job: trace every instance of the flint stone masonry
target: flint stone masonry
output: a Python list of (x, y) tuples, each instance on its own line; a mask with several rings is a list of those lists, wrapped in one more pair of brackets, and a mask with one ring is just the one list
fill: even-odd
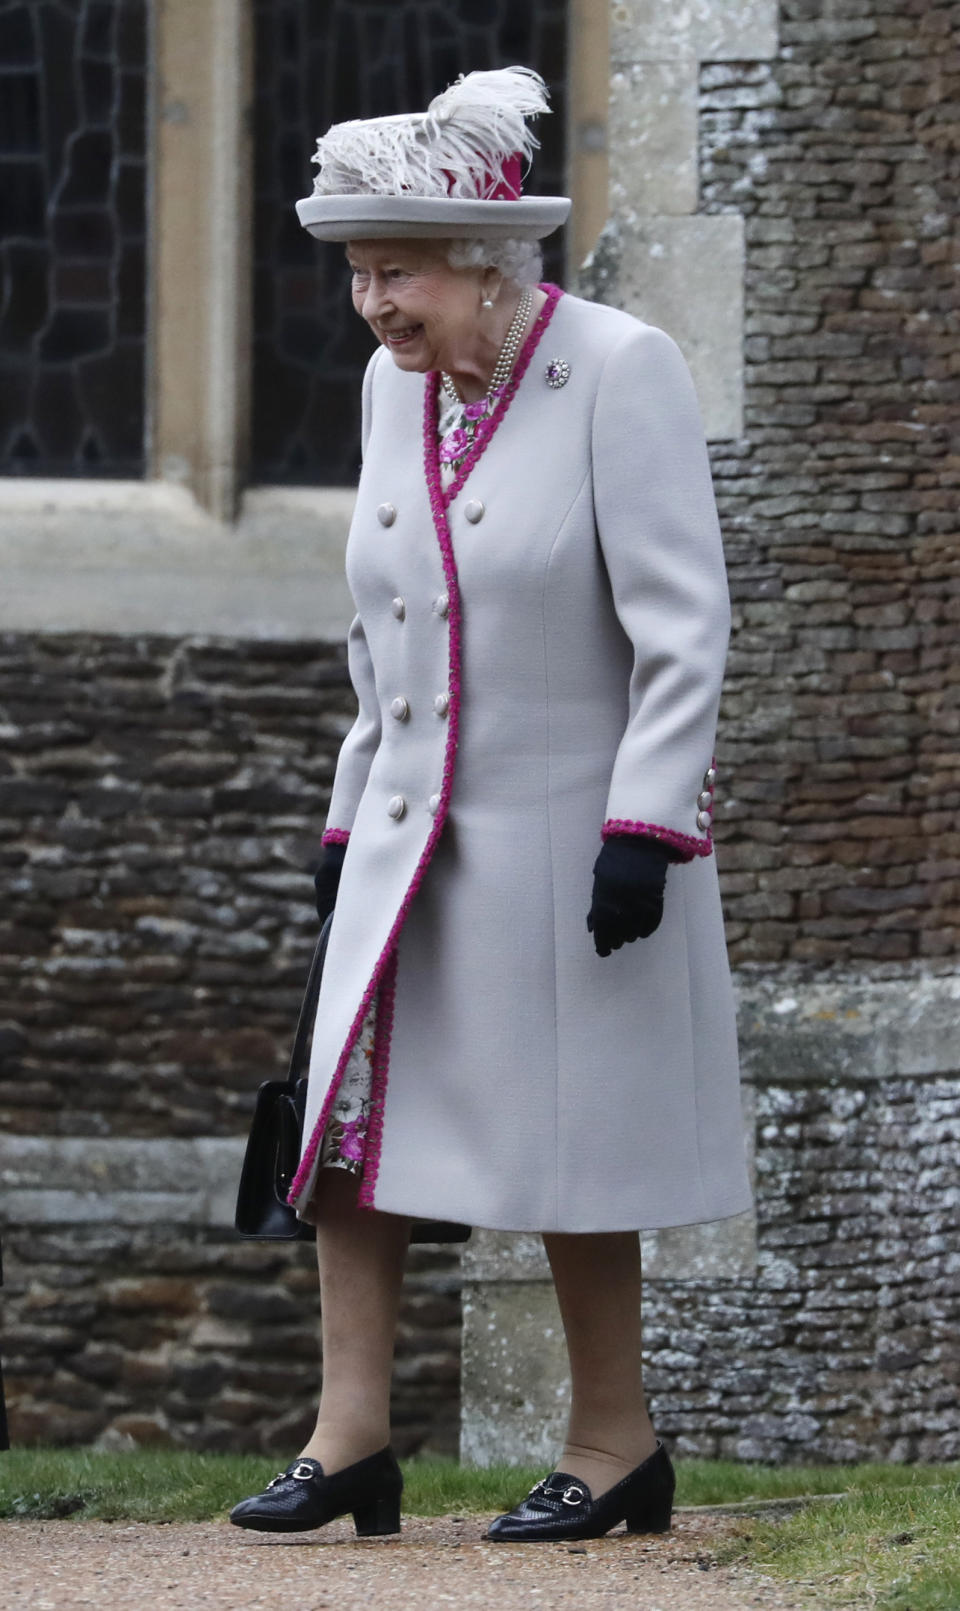
[[(960, 1135), (960, 978), (934, 967), (880, 964), (871, 972), (825, 978), (801, 966), (738, 974), (738, 1028), (755, 1129), (756, 1226), (746, 1214), (722, 1223), (643, 1236), (645, 1379), (655, 1424), (679, 1455), (789, 1463), (877, 1460), (954, 1460), (960, 1455), (960, 1195), (955, 1159)], [(569, 1387), (560, 1318), (538, 1237), (501, 1237), (484, 1231), (464, 1249), (461, 1457), (483, 1466), (507, 1458), (550, 1461), (562, 1442)]]
[(780, 6), (780, 54), (770, 62), (706, 62), (700, 67), (700, 209), (716, 220), (742, 214), (745, 231), (744, 435), (711, 449), (735, 609), (718, 751), (724, 832), (736, 818), (749, 825), (750, 846), (720, 843), (728, 933), (734, 961), (791, 959), (848, 965), (858, 958), (956, 957), (960, 911), (960, 759), (956, 651), (960, 598), (956, 434), (960, 387), (953, 358), (960, 285), (957, 269), (956, 61), (960, 24), (956, 7), (927, 0), (840, 0), (828, 6), (801, 0)]
[[(154, 1445), (270, 1453), (286, 1461), (312, 1430), (321, 1368), (317, 1276), (312, 1244), (249, 1243), (216, 1228), (157, 1222), (151, 1226), (70, 1222), (57, 1226), (8, 1225), (4, 1235), (5, 1271), (3, 1341), (13, 1443), (88, 1444), (115, 1449)], [(412, 1248), (399, 1327), (393, 1402), (395, 1444), (401, 1452), (453, 1452), (457, 1414), (459, 1359), (459, 1277), (456, 1252)]]

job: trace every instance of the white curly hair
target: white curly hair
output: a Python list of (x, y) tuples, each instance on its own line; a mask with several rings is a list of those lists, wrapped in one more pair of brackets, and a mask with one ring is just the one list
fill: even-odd
[(520, 239), (469, 239), (453, 239), (446, 243), (447, 262), (454, 268), (495, 268), (508, 280), (522, 287), (536, 285), (542, 276), (543, 263), (542, 252), (537, 242)]

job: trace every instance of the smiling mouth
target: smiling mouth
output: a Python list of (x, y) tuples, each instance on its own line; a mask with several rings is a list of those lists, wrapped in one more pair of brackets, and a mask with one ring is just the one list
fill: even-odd
[(382, 332), (382, 338), (384, 342), (392, 346), (401, 346), (413, 339), (423, 329), (422, 324), (418, 324), (399, 330)]

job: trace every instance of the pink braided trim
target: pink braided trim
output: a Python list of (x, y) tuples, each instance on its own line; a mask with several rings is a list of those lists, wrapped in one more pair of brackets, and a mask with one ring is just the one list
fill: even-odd
[(711, 833), (702, 839), (664, 827), (626, 819), (607, 819), (601, 830), (602, 840), (621, 835), (641, 835), (653, 838), (678, 851), (680, 860), (688, 861), (711, 854), (713, 847)]
[(335, 844), (348, 844), (350, 836), (350, 830), (333, 828), (325, 830), (321, 839), (321, 846), (324, 847)]
[[(500, 402), (494, 414), (479, 422), (472, 446), (453, 480), (442, 495), (445, 509), (449, 506), (466, 481), (504, 417), (533, 356), (537, 346), (551, 319), (557, 304), (564, 293), (558, 286), (545, 282), (538, 287), (546, 294), (547, 300), (541, 309), (522, 348)], [(428, 376), (428, 388), (431, 381), (438, 387), (440, 383), (440, 374)]]
[(397, 953), (394, 949), (385, 967), (377, 1003), (376, 1033), (371, 1074), (371, 1105), (365, 1141), (362, 1175), (358, 1196), (359, 1206), (372, 1207), (374, 1186), (378, 1175), (382, 1145), (385, 1101), (396, 990)]
[[(437, 433), (440, 373), (427, 374), (424, 398), (424, 464), (431, 509), (442, 559), (449, 603), (449, 710), (440, 801), (428, 839), (354, 1019), (328, 1091), (286, 1201), (291, 1203), (308, 1181), (349, 1056), (373, 998), (384, 979), (411, 904), (431, 860), (449, 810), (458, 737), (461, 696), (461, 604), (458, 577), (446, 509), (499, 425), (563, 292), (556, 286), (544, 284), (547, 300), (523, 346), (500, 407), (489, 422), (489, 429), (476, 439), (474, 447), (451, 486), (443, 493)], [(372, 1206), (381, 1150), (382, 1108), (386, 1093), (388, 1041), (384, 1040), (384, 1063), (379, 1077), (380, 1127), (369, 1170), (364, 1164), (363, 1206)]]

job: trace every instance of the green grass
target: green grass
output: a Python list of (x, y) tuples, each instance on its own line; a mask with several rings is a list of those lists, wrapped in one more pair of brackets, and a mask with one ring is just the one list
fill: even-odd
[[(812, 1504), (782, 1519), (751, 1518), (737, 1524), (736, 1536), (715, 1550), (721, 1564), (736, 1560), (792, 1584), (802, 1584), (817, 1594), (816, 1603), (826, 1606), (869, 1607), (874, 1611), (957, 1611), (960, 1606), (960, 1472), (954, 1467), (898, 1469), (899, 1483), (860, 1484), (860, 1473), (874, 1468), (852, 1468), (858, 1484), (835, 1503)], [(847, 1487), (843, 1472), (836, 1473), (835, 1492)]]
[[(102, 1452), (87, 1448), (69, 1449), (16, 1449), (0, 1453), (0, 1519), (19, 1517), (38, 1519), (66, 1518), (163, 1522), (220, 1519), (239, 1497), (260, 1491), (287, 1461), (267, 1457), (205, 1454), (179, 1450), (155, 1449), (124, 1453)], [(544, 1473), (506, 1466), (476, 1471), (446, 1460), (405, 1461), (404, 1510), (409, 1514), (428, 1516), (455, 1513), (492, 1513), (509, 1507)]]
[[(714, 1554), (721, 1563), (737, 1561), (794, 1585), (804, 1585), (823, 1607), (870, 1607), (874, 1611), (960, 1611), (960, 1465), (923, 1467), (883, 1465), (781, 1467), (683, 1459), (678, 1464), (678, 1505), (710, 1505), (843, 1493), (842, 1500), (808, 1504), (790, 1515), (746, 1516), (736, 1521), (733, 1535), (716, 1544)], [(259, 1491), (284, 1462), (265, 1457), (200, 1454), (178, 1450), (141, 1450), (129, 1453), (43, 1448), (0, 1452), (0, 1518), (71, 1518), (159, 1522), (221, 1519), (238, 1497)], [(404, 1509), (408, 1515), (492, 1514), (511, 1506), (543, 1472), (507, 1466), (478, 1470), (443, 1460), (406, 1461)]]
[[(160, 1521), (209, 1519), (223, 1514), (241, 1495), (259, 1491), (285, 1462), (272, 1457), (194, 1453), (186, 1450), (144, 1449), (129, 1453), (103, 1452), (88, 1448), (26, 1448), (0, 1452), (0, 1518), (74, 1516), (98, 1519)], [(678, 1505), (708, 1505), (834, 1493), (865, 1494), (874, 1499), (888, 1492), (914, 1497), (926, 1485), (958, 1484), (959, 1466), (908, 1467), (884, 1465), (782, 1467), (687, 1459), (678, 1462)], [(541, 1469), (500, 1466), (483, 1469), (459, 1466), (454, 1460), (412, 1460), (404, 1463), (406, 1485), (403, 1508), (410, 1514), (482, 1513), (511, 1505), (542, 1473)]]

